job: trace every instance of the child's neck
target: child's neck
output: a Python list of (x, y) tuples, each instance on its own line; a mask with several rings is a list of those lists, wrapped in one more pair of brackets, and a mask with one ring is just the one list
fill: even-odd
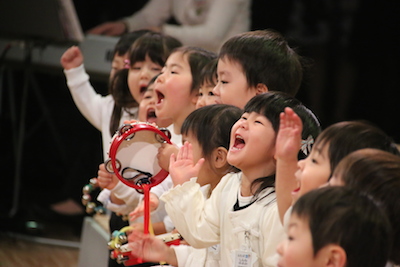
[(181, 133), (181, 128), (183, 123), (186, 118), (191, 112), (195, 110), (195, 105), (190, 105), (185, 109), (180, 112), (178, 117), (177, 118), (173, 118), (174, 132), (175, 134), (180, 135)]
[(271, 175), (274, 174), (275, 170), (271, 170), (259, 168), (255, 168), (257, 169), (247, 170), (242, 170), (241, 187), (241, 196), (253, 196), (256, 189), (257, 188), (251, 188), (252, 182), (259, 178), (266, 177)]

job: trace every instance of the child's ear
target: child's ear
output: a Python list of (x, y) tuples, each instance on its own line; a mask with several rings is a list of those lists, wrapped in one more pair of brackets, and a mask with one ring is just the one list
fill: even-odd
[(214, 167), (218, 169), (221, 168), (225, 167), (227, 163), (227, 154), (228, 152), (226, 148), (222, 147), (217, 147), (213, 152), (212, 158)]
[(331, 245), (327, 245), (324, 249), (326, 254), (327, 264), (324, 266), (331, 267), (342, 267), (346, 266), (347, 259), (346, 254), (346, 253), (342, 247), (338, 245), (333, 244), (329, 244)]
[(267, 86), (266, 85), (262, 83), (258, 83), (256, 87), (256, 95), (257, 95), (268, 92), (269, 91)]

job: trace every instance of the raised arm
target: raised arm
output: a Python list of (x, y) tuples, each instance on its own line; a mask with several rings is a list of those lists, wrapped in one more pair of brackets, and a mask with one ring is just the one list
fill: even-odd
[(297, 170), (298, 155), (301, 145), (302, 122), (299, 116), (290, 108), (286, 108), (280, 115), (280, 125), (277, 137), (276, 146), (276, 152), (275, 157), (277, 161), (276, 182), (276, 190), (278, 209), (281, 222), (283, 223), (283, 218), (285, 213), (291, 205), (292, 202), (291, 193), (297, 187), (297, 183), (295, 177), (295, 173)]

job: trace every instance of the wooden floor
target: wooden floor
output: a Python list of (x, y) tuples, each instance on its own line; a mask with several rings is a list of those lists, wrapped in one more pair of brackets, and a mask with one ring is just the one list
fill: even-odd
[(0, 233), (0, 267), (78, 267), (80, 237), (70, 231), (73, 231), (67, 228), (69, 227), (61, 227), (58, 225), (52, 225), (53, 229), (47, 229), (46, 234), (38, 236), (9, 232), (4, 232)]

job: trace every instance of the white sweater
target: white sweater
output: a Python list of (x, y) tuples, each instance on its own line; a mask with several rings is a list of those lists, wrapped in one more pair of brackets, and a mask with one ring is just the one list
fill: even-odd
[[(131, 16), (123, 19), (130, 31), (153, 26), (162, 27), (162, 32), (178, 39), (185, 45), (198, 46), (215, 52), (219, 51), (220, 46), (228, 39), (234, 35), (250, 30), (251, 14), (251, 0), (150, 0), (142, 9)], [(164, 24), (172, 15), (180, 25)]]
[(251, 250), (256, 254), (258, 259), (253, 266), (276, 266), (278, 259), (276, 247), (285, 237), (284, 230), (279, 218), (276, 201), (276, 196), (271, 188), (263, 190), (258, 199), (267, 196), (243, 209), (235, 211), (233, 210), (240, 188), (241, 173), (231, 173), (224, 176), (211, 194), (210, 198), (206, 200), (200, 190), (195, 177), (181, 186), (177, 186), (164, 194), (161, 198), (165, 203), (166, 209), (176, 228), (186, 241), (195, 248), (206, 248), (220, 243), (221, 266), (233, 266), (233, 253), (245, 244), (245, 232), (249, 233)]

